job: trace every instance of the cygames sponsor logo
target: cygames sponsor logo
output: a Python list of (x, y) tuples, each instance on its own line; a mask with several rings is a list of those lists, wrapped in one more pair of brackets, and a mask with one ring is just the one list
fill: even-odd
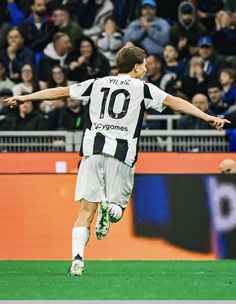
[(104, 124), (95, 122), (94, 125), (96, 130), (117, 130), (126, 132), (128, 131), (128, 127), (121, 126), (109, 124)]

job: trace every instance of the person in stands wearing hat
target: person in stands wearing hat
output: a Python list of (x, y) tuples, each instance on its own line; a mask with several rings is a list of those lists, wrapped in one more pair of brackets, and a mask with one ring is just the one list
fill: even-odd
[(197, 51), (197, 42), (199, 38), (207, 34), (207, 29), (200, 23), (196, 21), (196, 14), (194, 5), (191, 2), (185, 1), (179, 5), (178, 10), (178, 22), (171, 27), (170, 34), (170, 42), (178, 47), (179, 53), (181, 59), (187, 57), (194, 55)]
[(153, 0), (143, 0), (141, 6), (141, 18), (137, 19), (130, 23), (125, 32), (124, 39), (125, 43), (129, 41), (136, 43), (138, 43), (141, 47), (145, 49), (148, 54), (161, 55), (163, 54), (163, 50), (165, 45), (169, 42), (169, 37), (170, 25), (163, 19), (159, 17), (156, 17), (157, 9), (157, 3)]
[(226, 67), (226, 63), (223, 57), (217, 53), (215, 49), (214, 48), (212, 40), (209, 36), (204, 36), (198, 39), (198, 52), (200, 56), (204, 59), (204, 70), (207, 75), (211, 77), (211, 79), (217, 79), (219, 76), (221, 71)]

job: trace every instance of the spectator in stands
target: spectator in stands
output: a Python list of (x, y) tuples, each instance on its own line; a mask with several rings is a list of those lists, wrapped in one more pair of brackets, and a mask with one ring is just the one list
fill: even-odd
[(26, 46), (32, 49), (35, 53), (36, 64), (38, 65), (41, 59), (43, 49), (45, 48), (47, 44), (51, 41), (52, 37), (56, 30), (53, 24), (46, 15), (47, 10), (46, 9), (46, 0), (31, 0), (31, 6), (32, 14), (21, 24), (20, 28), (25, 38)]
[(175, 83), (175, 75), (171, 73), (166, 74), (165, 75), (162, 61), (160, 57), (155, 55), (148, 55), (146, 59), (146, 66), (147, 70), (146, 77), (146, 81), (155, 85), (156, 86), (169, 93), (173, 92), (173, 88)]
[(34, 55), (32, 51), (28, 48), (24, 46), (24, 39), (22, 33), (16, 28), (12, 28), (9, 32), (7, 36), (7, 47), (0, 51), (0, 60), (4, 65), (6, 71), (6, 75), (13, 81), (15, 82), (19, 81), (21, 69), (24, 64), (29, 63), (33, 64), (34, 62)]
[[(50, 129), (49, 126), (50, 115), (53, 110), (53, 102), (48, 100), (43, 100), (45, 101), (40, 102), (38, 106), (38, 112), (40, 115), (39, 120), (40, 130), (48, 130)], [(64, 107), (64, 102), (63, 105)]]
[(130, 41), (136, 43), (140, 43), (141, 47), (145, 49), (148, 54), (162, 55), (163, 51), (164, 45), (169, 42), (169, 37), (170, 25), (163, 19), (159, 17), (156, 17), (157, 10), (157, 6), (155, 0), (142, 0), (141, 18), (137, 19), (130, 23), (125, 32), (124, 38), (124, 42)]
[(49, 122), (49, 129), (54, 130), (65, 130), (69, 131), (82, 130), (83, 128), (83, 113), (81, 101), (68, 98), (67, 103), (64, 107), (58, 108), (53, 111), (50, 113)]
[(225, 159), (221, 162), (220, 162), (219, 166), (220, 168), (220, 172), (223, 173), (236, 173), (236, 162), (232, 159)]
[(183, 77), (186, 67), (184, 63), (184, 62), (178, 60), (179, 55), (178, 50), (176, 46), (171, 44), (166, 44), (164, 48), (164, 64), (165, 62), (164, 68), (164, 72), (167, 73), (171, 73), (175, 74), (175, 76), (176, 80), (180, 80)]
[(146, 75), (146, 81), (153, 84), (158, 87), (160, 87), (160, 85), (162, 78), (164, 74), (163, 70), (163, 66), (162, 61), (160, 57), (155, 55), (148, 55), (146, 59), (146, 66), (147, 70)]
[(71, 17), (69, 12), (66, 6), (61, 6), (54, 11), (52, 17), (53, 22), (58, 31), (62, 32), (68, 35), (72, 44), (73, 48), (77, 45), (79, 41), (82, 37), (82, 29), (79, 25), (79, 24), (71, 20)]
[(80, 42), (78, 48), (79, 51), (76, 51), (70, 54), (68, 58), (68, 64), (69, 68), (68, 75), (68, 79), (80, 82), (92, 78), (107, 76), (110, 71), (110, 67), (108, 59), (97, 50), (92, 39), (88, 37), (84, 37)]
[(9, 107), (8, 106), (4, 104), (3, 100), (4, 100), (7, 98), (12, 96), (12, 92), (10, 89), (6, 88), (1, 88), (0, 86), (0, 131), (10, 131), (14, 130), (15, 125), (15, 121), (16, 119), (14, 113), (15, 115), (16, 111), (10, 111)]
[[(164, 72), (163, 65), (162, 61), (160, 57), (155, 55), (149, 55), (146, 59), (147, 64), (146, 65), (147, 70), (146, 75), (146, 82), (152, 83), (154, 85), (170, 93), (173, 92), (175, 78), (174, 74), (170, 73), (166, 74)], [(166, 123), (167, 122), (156, 119), (157, 120), (146, 120), (146, 116), (144, 116), (143, 124), (142, 128), (145, 129), (166, 129)], [(152, 115), (160, 115), (160, 113), (156, 111), (151, 109), (152, 110), (149, 109), (147, 113), (147, 114)], [(164, 114), (173, 114), (172, 110), (168, 108), (161, 113)]]
[(217, 116), (220, 115), (224, 115), (226, 112), (228, 108), (228, 107), (227, 103), (224, 102), (222, 97), (223, 93), (221, 84), (217, 81), (213, 81), (208, 84), (208, 94), (210, 105), (209, 103), (209, 108), (212, 113)]
[(5, 88), (12, 89), (13, 85), (14, 87), (14, 82), (11, 81), (6, 75), (6, 70), (4, 66), (3, 62), (0, 61), (0, 88)]
[(15, 84), (12, 90), (13, 91), (13, 95), (23, 95), (32, 93), (37, 91), (41, 89), (45, 89), (46, 88), (46, 84), (43, 82), (38, 80), (38, 75), (36, 70), (34, 66), (30, 64), (24, 64), (21, 70), (21, 82), (17, 84)]
[(200, 18), (200, 22), (204, 24), (205, 27), (207, 28), (209, 33), (214, 29), (215, 25), (215, 17), (218, 12), (223, 9), (223, 0), (194, 0), (197, 10), (198, 18)]
[(43, 52), (43, 57), (41, 61), (39, 73), (40, 74), (40, 78), (45, 81), (48, 81), (53, 66), (58, 65), (59, 65), (63, 68), (65, 68), (66, 64), (66, 60), (72, 47), (69, 36), (64, 33), (58, 32), (53, 36), (53, 40), (46, 47)]
[(236, 4), (235, 0), (224, 0), (224, 6), (223, 10), (226, 11), (233, 13), (236, 12)]
[(52, 69), (50, 75), (47, 85), (48, 88), (52, 88), (62, 86), (67, 86), (71, 84), (72, 84), (72, 82), (68, 80), (64, 70), (63, 69), (60, 65), (55, 65)]
[(229, 106), (234, 105), (236, 102), (236, 94), (235, 77), (235, 73), (233, 69), (224, 69), (220, 74), (220, 82), (223, 88), (223, 97), (222, 95), (223, 102), (224, 102)]
[(204, 37), (201, 37), (198, 41), (198, 50), (199, 54), (204, 60), (204, 71), (205, 71), (207, 75), (211, 76), (212, 79), (217, 79), (222, 69), (226, 67), (226, 63), (223, 57), (218, 54), (215, 50), (213, 46), (213, 43), (211, 38), (207, 36)]
[(207, 29), (200, 23), (196, 21), (196, 14), (194, 5), (190, 2), (184, 1), (179, 5), (178, 12), (178, 22), (171, 27), (170, 34), (170, 42), (178, 47), (179, 53), (181, 59), (194, 55), (197, 51), (197, 42), (199, 38), (207, 34)]
[[(213, 128), (203, 121), (195, 117), (187, 115), (183, 115), (177, 123), (177, 128), (180, 129), (210, 129)], [(196, 94), (192, 99), (192, 104), (204, 112), (208, 114), (210, 114), (210, 111), (208, 110), (209, 106), (207, 96), (203, 94)]]
[(236, 18), (235, 14), (230, 16), (227, 12), (221, 11), (217, 14), (216, 19), (216, 27), (211, 36), (212, 36), (213, 42), (216, 50), (222, 55), (236, 55)]
[(113, 4), (111, 0), (95, 0), (93, 1), (89, 1), (85, 10), (83, 18), (80, 21), (81, 26), (84, 28), (84, 35), (89, 37), (95, 41), (97, 41), (97, 39), (99, 35), (102, 31), (103, 29), (104, 23), (107, 17), (112, 15), (113, 9)]
[(121, 30), (118, 27), (114, 18), (112, 17), (108, 17), (105, 22), (104, 27), (104, 31), (99, 35), (97, 43), (98, 49), (109, 61), (109, 63), (111, 67), (112, 68), (116, 67), (116, 61), (115, 59), (117, 51), (120, 49), (123, 43), (122, 40), (123, 34)]
[(33, 107), (33, 103), (30, 101), (27, 102), (19, 106), (19, 114), (17, 118), (16, 123), (15, 130), (20, 131), (32, 131), (41, 130), (41, 119), (39, 114), (35, 111)]
[(187, 95), (190, 100), (194, 95), (198, 93), (207, 94), (207, 85), (209, 78), (205, 72), (204, 71), (204, 61), (201, 57), (193, 56), (189, 62), (189, 66), (188, 71), (186, 77), (185, 75), (180, 83), (179, 81), (179, 87), (180, 91)]

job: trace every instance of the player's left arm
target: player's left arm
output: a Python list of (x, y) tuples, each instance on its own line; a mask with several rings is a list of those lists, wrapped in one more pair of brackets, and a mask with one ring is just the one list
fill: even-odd
[(169, 107), (175, 111), (179, 111), (186, 114), (194, 116), (203, 120), (207, 121), (210, 125), (219, 130), (222, 130), (225, 124), (227, 123), (231, 123), (229, 120), (220, 118), (218, 117), (212, 116), (202, 111), (189, 102), (181, 98), (170, 95), (166, 96), (163, 102), (163, 104)]
[(69, 91), (69, 87), (56, 87), (58, 88), (54, 88), (42, 90), (34, 93), (21, 96), (13, 96), (3, 101), (7, 103), (8, 103), (9, 106), (13, 108), (28, 101), (36, 101), (49, 100), (53, 100), (65, 98), (70, 96)]

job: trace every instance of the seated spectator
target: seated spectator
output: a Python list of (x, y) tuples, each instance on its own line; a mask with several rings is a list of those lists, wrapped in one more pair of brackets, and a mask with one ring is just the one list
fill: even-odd
[(212, 32), (211, 37), (212, 37), (215, 48), (221, 55), (236, 55), (236, 18), (235, 14), (230, 16), (227, 12), (221, 11), (217, 14), (216, 21), (216, 27), (214, 31)]
[(161, 80), (164, 74), (163, 69), (162, 61), (161, 58), (155, 55), (148, 55), (146, 59), (146, 66), (147, 70), (146, 75), (146, 81), (153, 84), (158, 87), (160, 87)]
[(214, 29), (215, 25), (215, 17), (218, 12), (223, 9), (223, 0), (213, 0), (215, 1), (209, 0), (194, 0), (196, 5), (197, 9), (198, 18), (200, 18), (200, 22), (207, 28), (209, 33)]
[(176, 80), (180, 80), (183, 77), (186, 67), (184, 63), (178, 60), (179, 55), (178, 50), (175, 46), (171, 44), (167, 44), (164, 49), (164, 61), (165, 63), (164, 68), (164, 72), (166, 73), (170, 73), (175, 74)]
[(78, 23), (75, 22), (71, 20), (71, 17), (69, 12), (66, 6), (61, 6), (53, 11), (52, 19), (55, 27), (57, 28), (57, 31), (62, 32), (68, 35), (72, 44), (73, 48), (77, 45), (79, 41), (82, 37), (82, 30)]
[(29, 63), (33, 64), (34, 62), (34, 55), (32, 51), (24, 46), (24, 40), (23, 36), (19, 30), (20, 29), (14, 28), (9, 31), (9, 32), (7, 36), (7, 47), (0, 51), (0, 60), (4, 65), (6, 71), (6, 75), (14, 82), (18, 82), (20, 78), (20, 74), (22, 66), (27, 63)]
[(108, 59), (97, 50), (92, 39), (88, 37), (84, 37), (80, 42), (78, 47), (78, 51), (73, 52), (69, 55), (67, 60), (69, 68), (68, 75), (68, 79), (79, 82), (87, 80), (91, 78), (102, 77), (107, 76), (110, 71), (110, 67)]
[(68, 98), (67, 103), (64, 107), (58, 108), (53, 111), (50, 113), (49, 122), (49, 129), (52, 130), (65, 130), (69, 131), (82, 130), (83, 128), (83, 113), (81, 101)]
[(86, 10), (84, 13), (83, 19), (79, 22), (84, 29), (83, 34), (84, 32), (84, 35), (89, 37), (96, 42), (99, 35), (102, 31), (103, 29), (104, 23), (107, 17), (112, 15), (113, 9), (113, 4), (111, 0), (93, 0), (95, 1), (90, 1), (87, 5)]
[(224, 0), (224, 5), (223, 10), (229, 12), (233, 13), (236, 12), (236, 4), (235, 0)]
[(196, 21), (196, 13), (194, 5), (190, 2), (185, 1), (180, 4), (178, 10), (178, 16), (179, 14), (178, 22), (171, 27), (170, 34), (170, 42), (178, 47), (179, 53), (181, 59), (194, 55), (197, 51), (197, 42), (199, 38), (207, 34), (207, 29), (200, 23)]
[(56, 30), (53, 24), (46, 15), (47, 11), (46, 4), (46, 0), (31, 0), (31, 8), (32, 14), (19, 26), (24, 36), (25, 40), (26, 46), (33, 50), (35, 53), (36, 64), (38, 67), (42, 54), (43, 50), (46, 46), (52, 39), (52, 37)]
[(207, 75), (211, 76), (212, 79), (217, 79), (222, 69), (225, 68), (226, 64), (224, 58), (217, 53), (214, 48), (213, 45), (212, 39), (209, 37), (201, 37), (198, 42), (198, 52), (200, 56), (204, 59), (204, 71), (205, 71)]
[(0, 61), (0, 88), (5, 88), (12, 89), (13, 85), (14, 87), (14, 82), (11, 81), (6, 75), (6, 70), (4, 66), (3, 62)]
[(147, 70), (146, 77), (146, 81), (155, 85), (165, 91), (171, 94), (173, 93), (175, 81), (175, 75), (170, 73), (166, 74), (165, 75), (164, 70), (161, 58), (155, 55), (149, 55), (146, 59), (147, 64), (146, 65)]
[(68, 35), (64, 33), (58, 32), (53, 37), (53, 38), (52, 42), (47, 45), (43, 52), (43, 57), (40, 64), (39, 74), (41, 79), (44, 81), (48, 81), (53, 66), (58, 65), (60, 65), (63, 69), (66, 65), (66, 59), (67, 59), (72, 46)]
[(14, 130), (15, 125), (15, 121), (16, 119), (14, 113), (15, 115), (15, 111), (10, 111), (9, 107), (2, 101), (12, 96), (12, 91), (9, 89), (0, 87), (0, 131), (10, 131)]
[(52, 88), (62, 86), (67, 86), (71, 84), (72, 84), (72, 82), (68, 80), (67, 81), (67, 76), (66, 76), (64, 71), (60, 65), (56, 65), (52, 68), (49, 79), (47, 83), (47, 87), (50, 88)]
[(13, 91), (13, 95), (23, 95), (32, 93), (40, 90), (41, 89), (45, 89), (46, 87), (45, 83), (41, 81), (39, 83), (38, 76), (36, 70), (33, 65), (28, 64), (24, 64), (21, 70), (21, 82), (15, 85), (14, 86), (12, 90)]
[(122, 41), (123, 33), (118, 28), (116, 22), (113, 17), (108, 17), (105, 22), (104, 27), (104, 31), (99, 35), (97, 43), (98, 49), (109, 61), (111, 68), (114, 68), (116, 65), (116, 55), (117, 51), (121, 48), (123, 43)]
[(30, 101), (20, 105), (19, 108), (19, 114), (17, 118), (16, 123), (15, 130), (20, 131), (32, 131), (41, 130), (41, 124), (40, 126), (41, 121), (40, 116), (34, 109), (33, 107), (33, 103)]
[(186, 76), (184, 76), (179, 86), (180, 91), (187, 95), (190, 100), (194, 95), (198, 93), (207, 94), (207, 86), (209, 79), (207, 75), (204, 71), (204, 62), (202, 58), (200, 57), (195, 56), (193, 57), (192, 57), (189, 63), (189, 68)]
[(223, 90), (223, 97), (222, 95), (223, 102), (227, 104), (228, 106), (228, 107), (235, 104), (236, 102), (236, 93), (235, 78), (235, 74), (234, 70), (230, 69), (224, 69), (220, 74), (220, 82), (222, 86)]
[[(198, 129), (212, 129), (212, 127), (206, 122), (195, 117), (187, 115), (183, 115), (177, 123), (177, 129), (193, 129), (191, 130)], [(210, 114), (209, 109), (208, 111), (209, 106), (207, 96), (202, 94), (196, 94), (192, 99), (192, 104), (194, 105), (202, 111), (208, 114)]]
[(219, 82), (215, 81), (208, 84), (208, 94), (210, 105), (209, 103), (209, 108), (212, 113), (212, 114), (217, 116), (220, 115), (224, 115), (227, 111), (228, 107), (229, 107), (227, 103), (224, 102), (222, 97), (223, 93), (221, 84)]
[(225, 159), (221, 162), (220, 162), (219, 166), (220, 168), (220, 172), (223, 173), (236, 173), (236, 162), (232, 159)]
[(144, 48), (148, 54), (162, 55), (163, 51), (164, 45), (169, 42), (169, 37), (170, 25), (163, 19), (159, 17), (156, 17), (157, 10), (157, 6), (155, 0), (142, 0), (141, 18), (137, 19), (130, 23), (125, 32), (124, 38), (124, 42), (130, 41), (136, 43), (140, 44), (142, 48)]
[(40, 115), (39, 123), (40, 127), (40, 130), (49, 130), (49, 123), (50, 115), (53, 110), (53, 102), (48, 100), (43, 100), (45, 101), (41, 101), (38, 106), (38, 112)]

